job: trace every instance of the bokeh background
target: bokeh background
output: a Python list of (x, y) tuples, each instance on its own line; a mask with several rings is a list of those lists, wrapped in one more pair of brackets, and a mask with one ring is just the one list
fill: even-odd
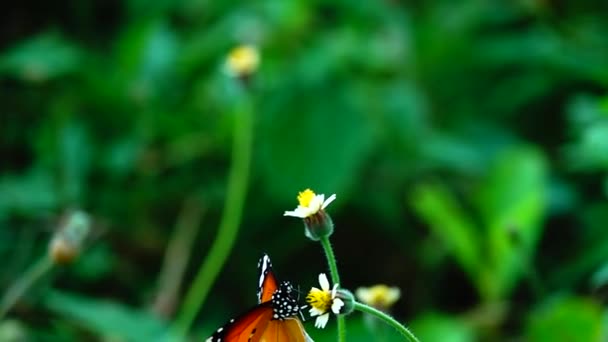
[[(93, 218), (91, 235), (80, 256), (70, 265), (53, 267), (34, 283), (0, 323), (2, 341), (160, 341), (182, 309), (183, 299), (215, 239), (227, 202), (230, 173), (247, 187), (243, 205), (230, 215), (238, 225), (238, 235), (197, 316), (190, 337), (201, 342), (222, 323), (254, 304), (257, 281), (256, 262), (264, 251), (270, 254), (279, 277), (293, 281), (305, 292), (327, 268), (321, 246), (305, 238), (301, 221), (281, 216), (296, 206), (296, 193), (308, 187), (338, 199), (327, 209), (337, 226), (332, 237), (344, 287), (352, 289), (379, 283), (398, 286), (403, 294), (391, 311), (423, 341), (606, 341), (605, 285), (608, 280), (608, 34), (608, 3), (601, 1), (518, 0), (514, 1), (270, 1), (242, 2), (193, 0), (13, 2), (3, 4), (0, 25), (0, 253), (0, 288), (6, 289), (23, 278), (28, 268), (47, 256), (47, 245), (68, 210), (83, 209)], [(260, 47), (261, 66), (245, 87), (224, 72), (224, 61), (230, 49), (245, 42)], [(348, 316), (349, 341), (397, 341), (399, 336), (359, 314)], [(236, 149), (233, 141), (244, 111), (252, 118), (251, 143)], [(306, 323), (310, 334), (321, 342), (335, 339), (335, 321), (323, 332)], [(251, 149), (250, 162), (234, 171), (234, 157)]]

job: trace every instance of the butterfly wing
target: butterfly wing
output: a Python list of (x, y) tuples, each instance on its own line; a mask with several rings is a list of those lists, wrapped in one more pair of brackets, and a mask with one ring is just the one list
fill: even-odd
[(259, 342), (261, 338), (265, 333), (272, 318), (273, 314), (273, 310), (271, 302), (267, 302), (256, 306), (247, 312), (235, 319), (231, 320), (225, 325), (217, 330), (206, 342)]
[[(258, 305), (239, 317), (230, 321), (225, 325), (217, 330), (206, 342), (308, 342), (314, 342), (307, 334), (301, 322), (296, 316), (299, 311), (296, 300), (291, 297), (293, 287), (287, 281), (280, 285), (275, 277), (270, 259), (265, 253), (259, 261)], [(276, 315), (272, 306), (277, 306), (282, 309)], [(272, 297), (276, 294), (274, 301)]]
[(260, 259), (258, 265), (259, 273), (258, 294), (258, 303), (264, 303), (272, 300), (272, 296), (279, 286), (278, 282), (276, 278), (272, 269), (272, 265), (269, 257), (266, 253)]
[(305, 331), (301, 321), (296, 317), (283, 320), (271, 320), (268, 325), (264, 333), (261, 337), (260, 342), (314, 342)]
[(292, 337), (294, 341), (314, 342), (312, 338), (307, 334), (301, 321), (297, 317), (293, 317), (295, 318), (285, 320), (285, 329), (289, 332)]

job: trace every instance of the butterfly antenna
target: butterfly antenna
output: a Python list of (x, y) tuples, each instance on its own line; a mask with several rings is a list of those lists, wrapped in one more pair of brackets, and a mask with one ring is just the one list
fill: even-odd
[[(304, 321), (306, 320), (302, 310), (308, 307), (308, 305), (304, 305), (300, 306), (299, 314), (303, 322)], [(300, 288), (300, 285), (298, 285), (297, 290), (295, 290), (298, 294), (298, 302), (300, 301), (300, 297), (302, 292)]]
[[(300, 310), (299, 313), (300, 316), (302, 321), (305, 322), (306, 320), (302, 310)], [(301, 309), (306, 307), (307, 306), (302, 306)]]

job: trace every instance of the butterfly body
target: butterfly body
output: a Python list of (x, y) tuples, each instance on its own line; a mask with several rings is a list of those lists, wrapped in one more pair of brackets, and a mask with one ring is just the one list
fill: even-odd
[(272, 294), (270, 302), (272, 303), (273, 311), (273, 319), (278, 320), (284, 320), (296, 316), (300, 313), (300, 308), (298, 305), (297, 300), (294, 296), (294, 288), (289, 282), (285, 281), (280, 284), (278, 289)]
[(287, 280), (279, 283), (274, 275), (269, 257), (265, 254), (260, 260), (258, 264), (260, 275), (258, 286), (258, 304), (240, 316), (231, 320), (213, 334), (206, 342), (283, 342), (287, 341), (300, 342), (313, 342), (304, 329), (302, 323), (298, 317), (301, 309), (298, 304), (294, 287)]

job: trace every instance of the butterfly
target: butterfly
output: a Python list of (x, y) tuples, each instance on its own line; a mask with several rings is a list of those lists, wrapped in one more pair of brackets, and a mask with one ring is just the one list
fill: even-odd
[(272, 265), (269, 256), (264, 254), (258, 263), (259, 274), (260, 274), (257, 294), (258, 304), (240, 316), (227, 322), (224, 326), (221, 327), (205, 342), (314, 342), (307, 334), (299, 317), (301, 308), (298, 304), (293, 285), (286, 281), (279, 283), (272, 269)]

